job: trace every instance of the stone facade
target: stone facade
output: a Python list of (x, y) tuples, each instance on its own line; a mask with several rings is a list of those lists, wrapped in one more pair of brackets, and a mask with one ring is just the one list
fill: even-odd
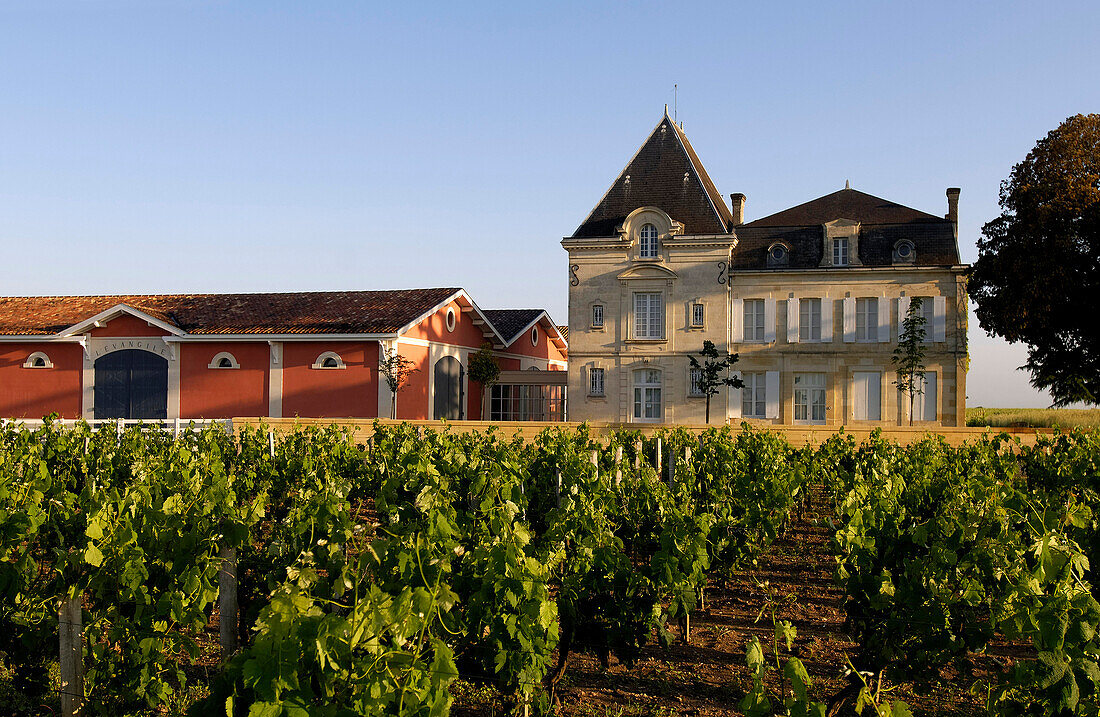
[(914, 423), (945, 426), (964, 425), (966, 358), (966, 267), (959, 264), (957, 246), (957, 190), (948, 190), (948, 215), (937, 218), (848, 188), (744, 225), (745, 195), (732, 195), (732, 212), (718, 193), (682, 130), (666, 115), (584, 223), (561, 243), (569, 254), (570, 420), (703, 424), (706, 404), (692, 376), (688, 359), (709, 339), (720, 350), (738, 354), (737, 373), (746, 383), (745, 389), (725, 388), (711, 400), (711, 423), (746, 420), (756, 424), (895, 425), (909, 423), (909, 399), (893, 385), (897, 377), (891, 358), (909, 302), (919, 296), (927, 323), (925, 394), (914, 397)]

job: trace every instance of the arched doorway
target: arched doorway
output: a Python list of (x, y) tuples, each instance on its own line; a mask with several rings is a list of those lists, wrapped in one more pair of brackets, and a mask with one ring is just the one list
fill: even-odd
[(463, 418), (463, 377), (464, 371), (460, 362), (452, 356), (445, 356), (436, 362), (434, 369), (434, 419), (459, 420)]
[(96, 360), (94, 367), (95, 374), (94, 393), (94, 419), (167, 419), (168, 362), (165, 358), (143, 350), (129, 349), (110, 353)]

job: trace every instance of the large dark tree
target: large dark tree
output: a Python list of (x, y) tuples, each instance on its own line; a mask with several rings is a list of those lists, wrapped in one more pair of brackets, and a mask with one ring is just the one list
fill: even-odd
[(1028, 345), (1027, 367), (1034, 387), (1049, 390), (1058, 407), (1077, 402), (1100, 403), (1100, 158), (1100, 114), (1073, 115), (1037, 143), (1024, 160), (1015, 166), (1000, 190), (1001, 215), (984, 226), (978, 245), (979, 254), (969, 281), (969, 291), (976, 304), (976, 314), (983, 329), (1014, 343), (1022, 342)]

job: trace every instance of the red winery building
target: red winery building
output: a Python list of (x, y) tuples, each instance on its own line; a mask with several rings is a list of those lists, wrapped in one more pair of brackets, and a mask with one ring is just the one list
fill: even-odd
[[(461, 288), (379, 291), (123, 296), (0, 297), (0, 417), (36, 419), (55, 412), (68, 419), (216, 419), (236, 416), (389, 418), (393, 397), (378, 370), (382, 350), (395, 349), (418, 369), (398, 395), (399, 419), (564, 420), (567, 341), (545, 311), (539, 309), (481, 310)], [(480, 388), (466, 377), (469, 355), (490, 342), (503, 377), (492, 390), (492, 415), (483, 416)]]

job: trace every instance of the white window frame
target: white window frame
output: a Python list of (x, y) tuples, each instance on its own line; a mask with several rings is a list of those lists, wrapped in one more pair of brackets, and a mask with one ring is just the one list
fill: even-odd
[(744, 384), (742, 390), (742, 409), (741, 414), (743, 418), (764, 419), (767, 414), (767, 407), (766, 372), (742, 372), (742, 380)]
[(876, 342), (880, 341), (879, 332), (879, 297), (856, 297), (855, 302), (855, 341), (861, 343)]
[(606, 396), (605, 389), (605, 383), (606, 373), (604, 367), (589, 367), (588, 388), (588, 396), (601, 397)]
[(605, 308), (602, 303), (592, 304), (591, 308), (590, 327), (594, 329), (600, 329), (604, 328), (605, 323)]
[[(793, 420), (794, 424), (817, 425), (824, 425), (827, 419), (828, 382), (826, 374), (821, 372), (795, 372), (793, 386)], [(820, 415), (816, 412), (820, 406)]]
[(766, 299), (745, 299), (743, 306), (743, 343), (765, 343), (767, 334), (766, 317)]
[(834, 237), (832, 245), (833, 261), (832, 266), (850, 266), (850, 244), (849, 237)]
[[(311, 366), (312, 369), (325, 370), (338, 370), (345, 369), (346, 366), (340, 355), (332, 351), (325, 351), (319, 355), (315, 361)], [(335, 360), (336, 366), (325, 366), (325, 362), (330, 359)]]
[(659, 257), (659, 233), (655, 225), (651, 223), (645, 223), (640, 227), (638, 232), (639, 240), (639, 258), (646, 259), (655, 259)]
[(448, 307), (446, 314), (446, 327), (448, 332), (452, 332), (455, 330), (457, 323), (456, 313), (453, 307)]
[(703, 368), (689, 368), (688, 373), (688, 396), (693, 398), (704, 397), (705, 393), (702, 386), (703, 380)]
[[(798, 337), (799, 342), (820, 342), (822, 338), (822, 318), (823, 302), (821, 298), (799, 298), (799, 314)], [(813, 311), (816, 303), (816, 315)]]
[(705, 318), (706, 317), (705, 304), (699, 301), (691, 302), (690, 309), (690, 319), (692, 328), (704, 328), (706, 323)]
[[(665, 340), (665, 298), (663, 292), (657, 291), (639, 291), (633, 293), (633, 338), (639, 340)], [(641, 298), (645, 296), (644, 320), (639, 310)]]
[(537, 324), (536, 326), (532, 327), (531, 334), (531, 343), (533, 347), (537, 347), (539, 340), (539, 332)]
[[(240, 365), (234, 355), (229, 352), (220, 352), (213, 357), (208, 365), (208, 369), (217, 369), (222, 370), (239, 369)], [(229, 364), (228, 366), (221, 365), (223, 360), (228, 360)]]
[[(41, 351), (35, 351), (30, 354), (22, 365), (23, 368), (34, 369), (53, 369), (54, 365), (49, 358), (47, 354)], [(41, 365), (37, 365), (38, 360), (42, 362)]]
[[(631, 414), (634, 422), (661, 422), (663, 417), (663, 374), (660, 369), (644, 368), (632, 370), (632, 379), (633, 383), (632, 400), (633, 405)], [(651, 413), (654, 405), (656, 406), (656, 415), (646, 415)]]

